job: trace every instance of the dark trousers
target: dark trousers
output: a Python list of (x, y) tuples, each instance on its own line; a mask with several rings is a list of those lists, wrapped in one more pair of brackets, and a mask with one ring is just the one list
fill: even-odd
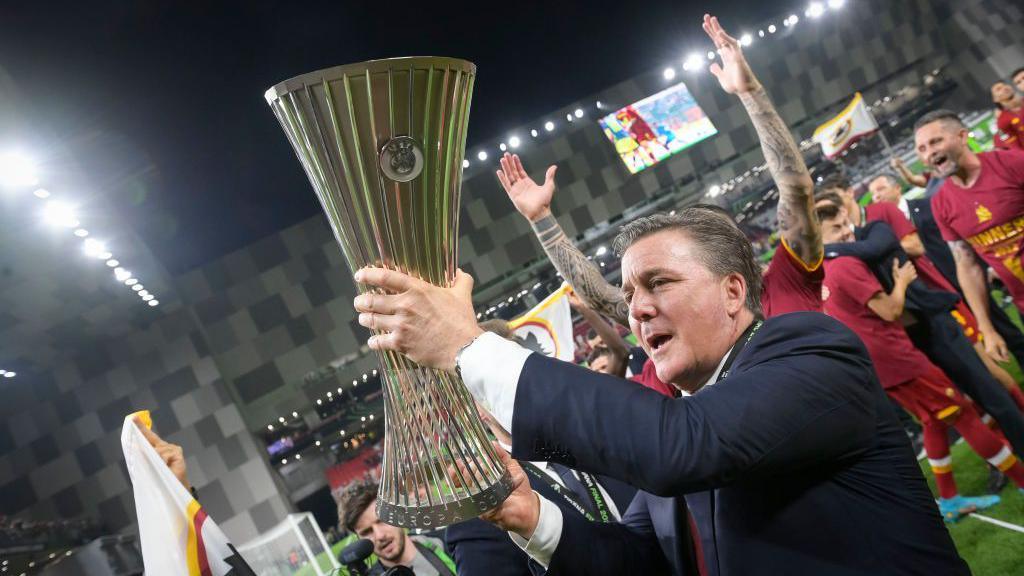
[(1012, 320), (999, 303), (989, 294), (989, 312), (990, 320), (997, 333), (1004, 339), (1010, 352), (1021, 366), (1024, 367), (1024, 334)]
[(960, 390), (972, 398), (984, 412), (992, 416), (999, 425), (1016, 454), (1024, 454), (1024, 414), (1018, 409), (1007, 390), (991, 375), (954, 318), (949, 313), (940, 313), (926, 318), (914, 325), (907, 327), (907, 332), (914, 344), (942, 369)]

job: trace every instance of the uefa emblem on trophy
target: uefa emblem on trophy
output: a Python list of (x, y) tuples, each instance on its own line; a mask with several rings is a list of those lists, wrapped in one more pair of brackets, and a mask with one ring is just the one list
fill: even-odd
[[(465, 143), (475, 66), (467, 61), (437, 57), (412, 57), (371, 61), (331, 68), (298, 76), (270, 88), (265, 95), (288, 138), (313, 187), (352, 272), (371, 264), (410, 273), (436, 285), (450, 285), (456, 273), (459, 205)], [(476, 411), (474, 401), (456, 374), (420, 367), (398, 353), (379, 352), (385, 400), (385, 434), (381, 484), (377, 504), (378, 515), (385, 523), (412, 528), (436, 528), (474, 517), (500, 504), (511, 491), (511, 480), (493, 448)]]

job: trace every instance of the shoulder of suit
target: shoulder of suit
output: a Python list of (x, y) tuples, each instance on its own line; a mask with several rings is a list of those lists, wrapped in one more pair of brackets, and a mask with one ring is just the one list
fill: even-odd
[(770, 345), (782, 337), (790, 342), (801, 338), (820, 339), (824, 336), (842, 339), (852, 334), (841, 322), (825, 314), (817, 312), (795, 312), (778, 316), (767, 319), (762, 327), (750, 342), (751, 346), (762, 345)]

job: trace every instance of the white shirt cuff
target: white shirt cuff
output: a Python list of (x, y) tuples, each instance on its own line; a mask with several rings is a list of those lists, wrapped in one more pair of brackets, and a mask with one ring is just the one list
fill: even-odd
[(506, 431), (511, 431), (512, 418), (518, 381), (523, 367), (531, 351), (494, 333), (486, 332), (477, 337), (462, 353), (459, 358), (459, 367), (463, 380), (473, 397), (486, 408)]
[(510, 538), (533, 559), (547, 569), (560, 540), (563, 524), (562, 512), (556, 505), (534, 492), (540, 502), (540, 507), (538, 523), (529, 541), (516, 534), (509, 531)]

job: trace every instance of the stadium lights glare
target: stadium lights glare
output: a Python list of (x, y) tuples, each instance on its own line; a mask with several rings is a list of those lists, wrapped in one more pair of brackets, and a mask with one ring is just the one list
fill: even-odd
[(46, 221), (55, 226), (71, 228), (77, 227), (79, 223), (74, 213), (72, 208), (61, 202), (57, 201), (48, 201), (44, 207), (43, 216)]
[(143, 289), (140, 288), (139, 292), (139, 296), (142, 297), (149, 295), (149, 293), (147, 290)]
[(748, 33), (744, 33), (740, 39), (740, 43), (742, 47), (750, 46), (753, 40), (752, 35)]
[(715, 57), (715, 52), (713, 51), (708, 51), (707, 56), (708, 60), (713, 60)]
[(30, 158), (19, 152), (8, 152), (0, 156), (0, 185), (11, 187), (33, 186), (38, 184), (34, 163)]
[(120, 267), (116, 267), (114, 271), (115, 277), (118, 281), (123, 281), (131, 277), (130, 271)]
[(74, 231), (75, 236), (82, 238), (88, 237), (89, 233), (86, 229), (80, 228)]
[(602, 102), (598, 100), (597, 102), (596, 100), (596, 107), (597, 109), (601, 109), (602, 107)]
[(298, 416), (298, 413), (295, 411), (292, 412), (292, 417), (295, 418), (299, 417)]
[(123, 282), (128, 286), (132, 286), (138, 283), (137, 279), (133, 277), (129, 277)]
[(300, 460), (301, 458), (301, 454), (296, 454), (295, 457), (296, 460)]
[(571, 123), (573, 121), (573, 117), (572, 114), (568, 114), (567, 112), (566, 116), (566, 120)]
[(50, 197), (50, 193), (48, 190), (41, 188), (37, 188), (33, 193), (37, 198), (44, 199)]
[(279, 417), (279, 422), (283, 423), (287, 422), (286, 421), (284, 417)]
[(722, 191), (720, 186), (716, 184), (716, 185), (711, 186), (709, 190), (709, 196), (713, 198), (716, 197), (721, 194)]
[(697, 70), (701, 68), (703, 63), (703, 60), (700, 54), (696, 53), (693, 53), (688, 56), (684, 62), (683, 66), (684, 70), (691, 71)]
[(530, 135), (535, 138), (538, 136), (538, 131), (535, 129), (531, 129)]
[(500, 151), (504, 152), (507, 151), (507, 145), (503, 142), (499, 144), (499, 147)]
[(463, 162), (463, 168), (468, 168), (470, 164), (468, 160), (464, 159)]
[(484, 161), (486, 160), (488, 156), (486, 152), (487, 151), (479, 151), (477, 155), (477, 156), (480, 161)]
[(319, 440), (315, 441), (315, 445), (319, 447), (320, 445), (321, 447), (321, 442), (322, 441)]
[(817, 18), (824, 14), (825, 10), (824, 5), (820, 2), (811, 2), (806, 11), (805, 12), (805, 16), (812, 18)]
[(508, 143), (510, 147), (514, 149), (519, 147), (519, 146), (521, 142), (519, 137), (517, 136), (511, 136), (509, 139)]
[(670, 67), (666, 67), (663, 72), (663, 76), (665, 80), (672, 80), (675, 76), (676, 73), (674, 68)]
[(119, 261), (115, 259), (110, 259), (105, 262), (108, 267), (115, 268), (119, 266)]
[(598, 248), (596, 252), (596, 256), (602, 256), (607, 253), (607, 247), (603, 245)]
[(159, 305), (159, 301), (154, 299), (148, 301), (149, 306), (154, 307), (158, 306)]
[(141, 284), (135, 284), (130, 288), (134, 291), (138, 292), (143, 290), (144, 286)]
[(555, 126), (553, 122), (551, 121), (546, 121), (544, 125), (545, 130), (549, 132), (554, 130)]
[(575, 117), (578, 118), (582, 118), (584, 114), (583, 110), (579, 108), (577, 108), (574, 112)]
[(274, 426), (272, 424), (268, 424), (267, 427), (269, 431), (273, 431), (274, 430)]
[(773, 34), (775, 33), (777, 29), (775, 25), (774, 24), (770, 24), (768, 28), (768, 32), (771, 34)]
[(97, 258), (106, 253), (106, 248), (101, 241), (91, 238), (86, 238), (83, 243), (83, 250), (86, 255), (92, 257), (97, 257)]
[(837, 10), (843, 7), (844, 3), (844, 0), (828, 0), (827, 4), (830, 9)]
[(762, 38), (765, 36), (765, 33), (763, 29), (762, 29), (758, 31), (758, 36)]

